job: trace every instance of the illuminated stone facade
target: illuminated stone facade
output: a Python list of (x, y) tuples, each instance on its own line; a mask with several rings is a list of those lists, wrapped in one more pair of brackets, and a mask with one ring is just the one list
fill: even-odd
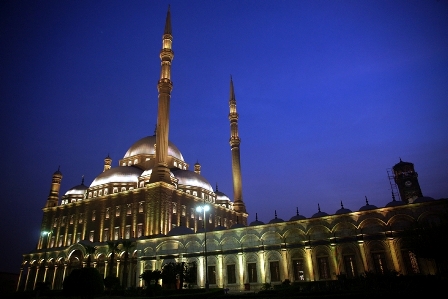
[[(43, 210), (42, 233), (35, 251), (24, 254), (17, 290), (33, 290), (37, 282), (48, 281), (53, 289), (60, 289), (64, 278), (75, 268), (86, 266), (89, 246), (96, 246), (96, 251), (91, 257), (92, 264), (106, 277), (110, 273), (119, 277), (124, 285), (137, 288), (143, 285), (138, 277), (145, 269), (160, 269), (171, 260), (198, 264), (197, 282), (201, 288), (205, 285), (206, 271), (210, 285), (240, 290), (248, 283), (256, 290), (265, 282), (278, 283), (286, 279), (298, 281), (331, 280), (342, 274), (352, 278), (368, 271), (381, 272), (391, 269), (403, 274), (417, 273), (432, 274), (436, 270), (433, 262), (415, 257), (402, 242), (401, 234), (414, 223), (439, 222), (446, 207), (446, 201), (420, 197), (409, 203), (393, 201), (384, 208), (378, 208), (367, 203), (356, 213), (342, 207), (333, 216), (320, 211), (308, 219), (297, 214), (287, 221), (276, 218), (265, 224), (257, 220), (249, 224), (242, 193), (238, 125), (235, 95), (231, 79), (229, 104), (230, 140), (234, 192), (232, 201), (223, 193), (213, 189), (206, 179), (201, 176), (201, 167), (197, 162), (191, 172), (178, 148), (168, 141), (169, 113), (171, 87), (171, 63), (173, 58), (170, 14), (168, 11), (161, 54), (161, 75), (158, 85), (159, 96), (158, 121), (155, 135), (142, 138), (129, 148), (122, 160), (114, 168), (110, 156), (104, 159), (104, 171), (88, 186), (81, 184), (72, 188), (60, 197), (59, 190), (63, 175), (59, 170), (54, 173), (47, 202)], [(111, 241), (120, 242), (118, 254), (112, 263), (108, 245)], [(211, 207), (205, 218), (195, 208), (206, 203)], [(136, 246), (126, 251), (121, 240), (132, 240)], [(204, 262), (205, 247), (204, 241), (205, 233), (207, 237), (207, 271)], [(125, 251), (129, 252), (129, 258), (125, 258)], [(205, 221), (206, 233), (203, 228)]]

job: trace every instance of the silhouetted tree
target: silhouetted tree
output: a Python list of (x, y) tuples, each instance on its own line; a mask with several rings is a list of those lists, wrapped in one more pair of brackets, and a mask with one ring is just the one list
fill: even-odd
[(128, 269), (129, 259), (129, 251), (135, 246), (135, 242), (132, 240), (127, 239), (122, 241), (122, 248), (124, 251), (124, 255), (123, 274), (123, 282), (122, 284), (125, 289), (127, 286)]
[(172, 263), (166, 264), (163, 268), (162, 272), (162, 276), (163, 284), (168, 288), (175, 288), (179, 290), (183, 289), (184, 282), (192, 284), (196, 283), (196, 276), (197, 270), (195, 262), (189, 265), (184, 262), (176, 263), (170, 262)]
[(110, 263), (108, 271), (108, 276), (112, 276), (116, 277), (116, 272), (115, 274), (113, 270), (114, 268), (114, 264), (115, 254), (119, 252), (118, 245), (119, 247), (119, 243), (114, 241), (109, 241), (107, 242), (108, 246), (108, 253), (110, 253)]
[(410, 250), (415, 253), (416, 256), (420, 258), (433, 259), (436, 263), (438, 274), (442, 274), (447, 271), (448, 261), (448, 255), (446, 255), (446, 249), (448, 245), (448, 237), (447, 233), (448, 227), (448, 215), (445, 215), (445, 217), (441, 217), (441, 221), (437, 223), (416, 223), (412, 228), (408, 229), (403, 232), (403, 238), (405, 246)]
[(79, 296), (88, 299), (101, 294), (104, 290), (104, 283), (103, 279), (97, 269), (88, 267), (84, 268), (78, 269), (73, 269), (71, 273), (66, 277), (63, 283), (63, 289), (65, 294), (69, 296)]
[(97, 248), (96, 247), (91, 245), (91, 242), (87, 241), (82, 241), (80, 242), (79, 242), (85, 249), (87, 256), (86, 268), (91, 266), (91, 255), (95, 253)]

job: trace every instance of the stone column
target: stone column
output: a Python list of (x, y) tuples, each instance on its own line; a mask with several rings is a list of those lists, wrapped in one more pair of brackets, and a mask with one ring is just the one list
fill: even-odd
[(21, 267), (20, 270), (18, 281), (16, 289), (16, 291), (19, 291), (19, 288), (21, 281), (23, 271), (23, 267)]

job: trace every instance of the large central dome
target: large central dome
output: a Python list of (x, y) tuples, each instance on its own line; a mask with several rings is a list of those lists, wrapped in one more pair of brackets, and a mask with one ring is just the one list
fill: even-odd
[[(141, 154), (151, 155), (155, 155), (155, 149), (154, 145), (156, 144), (156, 136), (148, 136), (141, 139), (136, 142), (129, 148), (124, 157), (125, 158)], [(169, 141), (168, 144), (168, 155), (178, 159), (185, 162), (183, 156), (179, 150), (174, 144)]]

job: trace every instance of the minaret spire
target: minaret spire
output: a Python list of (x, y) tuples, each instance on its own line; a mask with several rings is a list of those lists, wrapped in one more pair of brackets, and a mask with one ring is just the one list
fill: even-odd
[(231, 136), (229, 141), (231, 149), (232, 161), (233, 191), (234, 189), (234, 210), (238, 212), (246, 213), (245, 205), (243, 201), (242, 190), (242, 179), (241, 175), (240, 154), (240, 143), (241, 141), (238, 135), (238, 115), (236, 105), (236, 100), (234, 90), (232, 75), (230, 78), (230, 94), (229, 105), (230, 111), (229, 115)]
[(52, 182), (50, 192), (45, 206), (46, 208), (53, 207), (57, 206), (59, 198), (59, 193), (62, 177), (63, 177), (61, 172), (60, 171), (60, 166), (59, 166), (57, 171), (53, 174), (52, 178)]
[(161, 65), (161, 69), (160, 78), (157, 85), (158, 91), (158, 113), (156, 133), (156, 164), (151, 175), (150, 182), (154, 182), (161, 181), (171, 183), (170, 174), (167, 161), (168, 155), (169, 120), (171, 90), (172, 92), (173, 85), (171, 81), (171, 65), (174, 55), (172, 48), (172, 37), (171, 22), (170, 7), (168, 7), (163, 37), (162, 40), (162, 49), (160, 53)]

